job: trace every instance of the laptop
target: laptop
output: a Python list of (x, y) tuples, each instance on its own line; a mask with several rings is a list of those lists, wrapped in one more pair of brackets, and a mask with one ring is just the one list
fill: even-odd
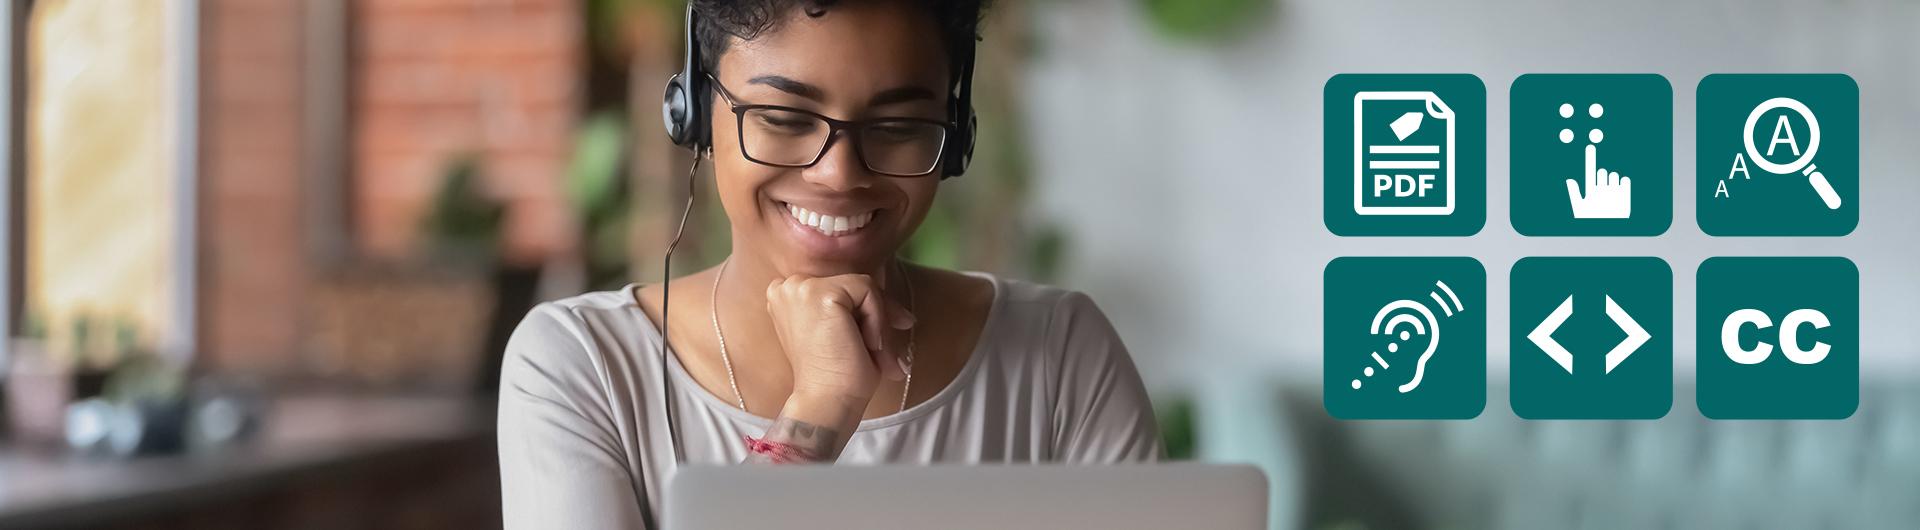
[(1266, 527), (1268, 487), (1265, 475), (1256, 467), (1241, 465), (1145, 464), (1109, 466), (1028, 465), (960, 466), (707, 466), (682, 468), (665, 490), (664, 528), (934, 529), (955, 528), (1026, 529), (1094, 528), (1111, 529), (1257, 529)]

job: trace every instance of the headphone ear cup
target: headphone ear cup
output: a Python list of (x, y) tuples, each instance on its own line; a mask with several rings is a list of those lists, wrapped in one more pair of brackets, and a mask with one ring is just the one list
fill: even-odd
[(704, 74), (701, 70), (698, 44), (695, 37), (696, 17), (692, 2), (687, 2), (685, 14), (684, 52), (682, 70), (669, 79), (663, 95), (661, 117), (668, 136), (674, 144), (699, 151), (706, 141), (702, 129), (705, 114), (699, 99), (706, 95)]
[(680, 74), (675, 74), (669, 81), (664, 92), (661, 110), (662, 120), (668, 136), (672, 142), (678, 145), (688, 145), (691, 136), (689, 127), (690, 99), (683, 79)]

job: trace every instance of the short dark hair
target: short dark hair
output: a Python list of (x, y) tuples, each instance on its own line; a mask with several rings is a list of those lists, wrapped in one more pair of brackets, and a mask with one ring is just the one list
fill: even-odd
[[(731, 38), (751, 40), (768, 31), (776, 29), (792, 9), (800, 8), (810, 17), (821, 17), (839, 0), (691, 0), (697, 20), (693, 30), (696, 44), (701, 50), (701, 67), (708, 72), (717, 72), (718, 59), (728, 48)], [(988, 0), (892, 0), (914, 3), (934, 19), (941, 31), (948, 58), (958, 68), (959, 52), (972, 46), (979, 36), (979, 25)]]

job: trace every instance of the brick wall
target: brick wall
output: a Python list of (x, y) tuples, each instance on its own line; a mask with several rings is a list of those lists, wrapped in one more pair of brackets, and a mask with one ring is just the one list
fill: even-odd
[(403, 257), (419, 244), (418, 221), (452, 157), (468, 152), (479, 155), (487, 191), (510, 202), (505, 239), (509, 258), (528, 262), (573, 247), (560, 182), (579, 105), (579, 81), (583, 56), (578, 0), (360, 0), (354, 11), (352, 164), (354, 217), (359, 250), (376, 257)]
[[(200, 360), (214, 370), (274, 374), (310, 368), (302, 350), (312, 337), (316, 280), (331, 273), (312, 240), (335, 229), (348, 235), (347, 257), (404, 262), (418, 251), (420, 220), (449, 160), (464, 152), (480, 156), (485, 192), (509, 203), (505, 240), (509, 259), (530, 263), (575, 247), (562, 196), (561, 179), (577, 113), (582, 50), (580, 0), (201, 0)], [(307, 22), (311, 2), (345, 1), (346, 114), (343, 176), (313, 175), (305, 120), (305, 98), (325, 93), (306, 61), (313, 43)], [(341, 187), (332, 198), (348, 204), (327, 204), (314, 185)], [(313, 208), (337, 208), (341, 216), (313, 215)], [(340, 227), (310, 226), (334, 218)]]
[(301, 5), (295, 1), (201, 0), (200, 235), (199, 294), (201, 362), (222, 370), (270, 371), (285, 361), (298, 341), (308, 266), (305, 257), (301, 173)]

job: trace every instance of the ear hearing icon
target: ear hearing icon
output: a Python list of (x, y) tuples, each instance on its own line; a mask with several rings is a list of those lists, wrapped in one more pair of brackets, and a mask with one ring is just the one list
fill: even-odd
[[(1413, 373), (1410, 379), (1397, 387), (1400, 393), (1407, 393), (1417, 388), (1423, 380), (1426, 365), (1440, 345), (1439, 321), (1434, 312), (1421, 301), (1410, 299), (1403, 299), (1385, 304), (1372, 319), (1369, 329), (1372, 334), (1388, 337), (1390, 341), (1385, 348), (1388, 355), (1384, 357), (1378, 350), (1369, 353), (1381, 373), (1393, 366), (1388, 357), (1400, 359), (1404, 344), (1415, 336), (1424, 336), (1427, 344), (1416, 360), (1412, 361)], [(1436, 290), (1428, 292), (1428, 297), (1444, 316), (1449, 317), (1465, 309), (1458, 296), (1443, 281), (1435, 281)], [(1374, 366), (1365, 366), (1362, 373), (1363, 378), (1377, 374)], [(1356, 377), (1350, 385), (1357, 390), (1363, 387), (1362, 379)]]

